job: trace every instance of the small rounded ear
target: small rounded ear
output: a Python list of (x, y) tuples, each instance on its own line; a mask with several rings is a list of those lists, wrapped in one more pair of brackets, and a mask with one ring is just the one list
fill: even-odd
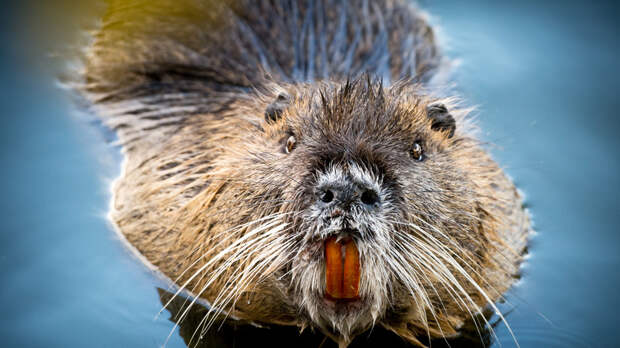
[(448, 136), (449, 138), (453, 137), (455, 131), (456, 125), (455, 119), (453, 117), (449, 112), (444, 104), (439, 102), (435, 102), (427, 105), (427, 115), (432, 121), (431, 129), (435, 131), (449, 131)]
[(280, 119), (285, 108), (288, 107), (289, 101), (290, 99), (288, 95), (284, 93), (280, 93), (274, 102), (268, 105), (265, 111), (265, 119), (268, 123), (272, 123), (276, 122)]

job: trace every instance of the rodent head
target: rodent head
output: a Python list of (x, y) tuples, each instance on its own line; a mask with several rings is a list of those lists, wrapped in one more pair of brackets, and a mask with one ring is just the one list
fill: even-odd
[(376, 322), (403, 316), (433, 330), (451, 330), (444, 324), (450, 320), (446, 311), (463, 303), (445, 303), (443, 312), (436, 310), (440, 301), (456, 296), (470, 308), (466, 294), (459, 294), (458, 286), (470, 289), (471, 285), (461, 283), (463, 266), (478, 268), (483, 261), (485, 238), (482, 232), (483, 224), (476, 189), (475, 174), (480, 152), (474, 141), (456, 129), (456, 120), (444, 102), (419, 94), (417, 87), (403, 86), (385, 88), (379, 83), (361, 79), (340, 85), (323, 85), (317, 88), (298, 88), (290, 93), (282, 93), (266, 108), (264, 132), (270, 142), (270, 150), (278, 159), (269, 163), (265, 171), (280, 187), (283, 202), (278, 211), (292, 214), (288, 216), (290, 238), (296, 241), (296, 250), (284, 280), (293, 303), (309, 316), (313, 322), (332, 334), (345, 340)]
[[(487, 215), (488, 204), (494, 204), (487, 191), (500, 171), (480, 148), (464, 121), (466, 111), (453, 107), (452, 100), (427, 97), (418, 86), (407, 84), (384, 87), (380, 82), (358, 79), (341, 84), (328, 83), (291, 86), (265, 100), (261, 119), (248, 115), (249, 126), (230, 140), (243, 144), (242, 148), (227, 149), (212, 163), (214, 176), (221, 175), (215, 190), (207, 190), (202, 194), (203, 208), (211, 204), (223, 214), (209, 223), (221, 223), (223, 215), (231, 226), (225, 232), (242, 225), (245, 232), (237, 237), (239, 251), (229, 248), (241, 266), (232, 271), (221, 271), (238, 277), (223, 283), (220, 290), (237, 288), (238, 293), (264, 294), (265, 298), (247, 295), (264, 310), (266, 302), (277, 311), (307, 318), (305, 324), (319, 327), (334, 339), (345, 343), (374, 324), (380, 324), (413, 341), (416, 335), (450, 335), (461, 323), (462, 314), (474, 312), (491, 297), (482, 285), (485, 270), (497, 268), (489, 256), (493, 247), (494, 219)], [(244, 307), (243, 301), (223, 297)], [(256, 311), (258, 307), (247, 307), (244, 312)]]

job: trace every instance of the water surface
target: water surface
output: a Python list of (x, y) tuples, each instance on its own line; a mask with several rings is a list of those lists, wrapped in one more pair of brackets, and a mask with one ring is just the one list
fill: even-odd
[[(526, 194), (538, 233), (531, 242), (531, 255), (523, 271), (523, 278), (507, 295), (509, 304), (500, 305), (522, 347), (614, 347), (618, 338), (620, 239), (617, 227), (620, 159), (618, 134), (618, 103), (619, 9), (615, 2), (555, 1), (550, 2), (522, 1), (506, 2), (484, 1), (450, 2), (423, 1), (421, 6), (432, 14), (447, 54), (461, 63), (454, 73), (458, 91), (472, 104), (479, 105), (478, 118), (493, 155)], [(168, 311), (154, 319), (161, 308), (159, 288), (168, 288), (125, 250), (104, 219), (109, 199), (108, 184), (118, 173), (121, 159), (117, 148), (105, 144), (105, 135), (74, 107), (65, 91), (57, 87), (56, 78), (64, 70), (65, 58), (48, 54), (62, 51), (67, 43), (80, 39), (80, 27), (91, 25), (101, 7), (56, 0), (43, 5), (32, 2), (6, 8), (2, 22), (0, 57), (0, 164), (0, 217), (0, 306), (4, 314), (0, 319), (1, 345), (9, 347), (153, 347), (162, 345), (173, 327)], [(229, 344), (235, 336), (236, 347), (285, 337), (301, 345), (317, 346), (321, 340), (311, 335), (296, 338), (296, 333), (225, 327), (212, 335), (213, 347)], [(505, 325), (498, 323), (493, 346), (515, 346)], [(184, 339), (175, 330), (167, 347), (185, 347)], [(372, 342), (394, 342), (392, 337), (377, 336)]]

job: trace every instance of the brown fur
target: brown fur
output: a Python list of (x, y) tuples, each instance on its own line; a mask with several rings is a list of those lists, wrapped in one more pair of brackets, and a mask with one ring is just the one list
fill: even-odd
[[(87, 54), (81, 89), (107, 125), (115, 129), (127, 155), (122, 176), (115, 182), (111, 219), (145, 258), (178, 285), (215, 305), (214, 310), (254, 322), (315, 327), (345, 346), (356, 335), (378, 324), (419, 345), (419, 336), (454, 337), (465, 320), (497, 300), (513, 282), (526, 243), (529, 221), (514, 186), (481, 147), (464, 110), (453, 99), (433, 96), (427, 87), (442, 64), (431, 30), (417, 11), (400, 1), (348, 1), (348, 7), (326, 1), (187, 1), (111, 2), (101, 28)], [(362, 308), (346, 314), (332, 313), (308, 294), (313, 286), (308, 279), (321, 273), (320, 238), (310, 232), (318, 226), (309, 216), (317, 172), (326, 172), (331, 165), (352, 172), (357, 165), (381, 179), (390, 195), (382, 215), (388, 228), (375, 231), (377, 235), (361, 236), (358, 244), (368, 276), (362, 276)], [(456, 121), (456, 134), (434, 130), (426, 108), (437, 101), (444, 104)], [(265, 120), (265, 112), (280, 94), (288, 97), (274, 121)], [(428, 159), (417, 164), (409, 156), (412, 144), (421, 141)], [(285, 153), (286, 140), (293, 134), (297, 142), (294, 152)], [(201, 326), (209, 327), (209, 316)]]

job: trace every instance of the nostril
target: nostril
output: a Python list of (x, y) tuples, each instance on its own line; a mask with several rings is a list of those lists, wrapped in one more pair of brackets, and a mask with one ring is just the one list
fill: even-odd
[(333, 200), (334, 196), (333, 192), (330, 190), (325, 190), (320, 196), (321, 201), (325, 203), (329, 203)]
[(377, 194), (377, 193), (372, 190), (365, 190), (362, 194), (361, 199), (362, 203), (366, 204), (367, 205), (373, 205), (379, 202), (379, 198)]

